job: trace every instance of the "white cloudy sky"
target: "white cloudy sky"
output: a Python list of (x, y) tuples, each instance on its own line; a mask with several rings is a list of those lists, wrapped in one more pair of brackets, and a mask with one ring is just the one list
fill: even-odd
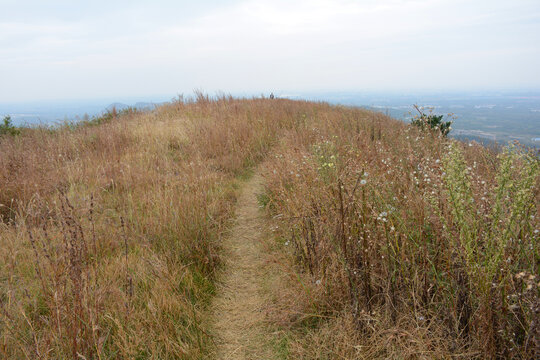
[(64, 0), (0, 0), (0, 101), (128, 96), (172, 95), (197, 89), (231, 92), (342, 90), (471, 89), (540, 88), (540, 0), (288, 0), (178, 1), (98, 0), (86, 1)]

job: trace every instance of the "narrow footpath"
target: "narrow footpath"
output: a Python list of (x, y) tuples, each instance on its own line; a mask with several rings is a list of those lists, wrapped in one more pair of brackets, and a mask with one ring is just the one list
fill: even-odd
[(245, 183), (238, 201), (236, 213), (236, 223), (229, 236), (224, 240), (225, 266), (223, 276), (218, 286), (217, 293), (213, 303), (213, 332), (216, 343), (216, 359), (273, 359), (272, 351), (268, 346), (269, 337), (265, 324), (265, 316), (264, 311), (266, 302), (262, 284), (267, 273), (265, 269), (267, 265), (263, 243), (266, 226), (263, 213), (259, 207), (256, 194), (263, 192), (262, 179), (259, 175), (254, 175), (249, 181)]

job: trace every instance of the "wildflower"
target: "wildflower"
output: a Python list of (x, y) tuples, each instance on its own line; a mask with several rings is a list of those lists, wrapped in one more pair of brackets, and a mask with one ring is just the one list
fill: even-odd
[(364, 185), (368, 182), (364, 179), (363, 179), (360, 181), (360, 185)]
[(317, 280), (316, 280), (315, 284), (318, 285), (322, 284), (321, 283), (321, 280), (319, 279)]

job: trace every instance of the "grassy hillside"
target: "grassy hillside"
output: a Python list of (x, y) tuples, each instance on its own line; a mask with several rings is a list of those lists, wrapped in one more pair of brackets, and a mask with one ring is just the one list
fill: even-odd
[(425, 132), (383, 116), (352, 109), (335, 107), (328, 114), (306, 113), (304, 130), (287, 132), (279, 148), (266, 165), (267, 190), (264, 199), (267, 209), (277, 220), (276, 226), (283, 248), (298, 267), (301, 280), (291, 282), (297, 288), (279, 307), (290, 314), (289, 325), (293, 334), (285, 334), (292, 358), (367, 358), (515, 358), (530, 359), (539, 356), (540, 343), (539, 210), (539, 162), (537, 156), (515, 145), (497, 152), (473, 143), (462, 143)]
[(294, 358), (365, 358), (502, 357), (533, 358), (540, 342), (539, 235), (539, 160), (516, 146), (499, 154), (475, 144), (465, 144), (421, 132), (391, 118), (364, 110), (298, 101), (261, 99), (241, 100), (225, 97), (213, 101), (200, 94), (196, 101), (176, 100), (149, 113), (130, 111), (79, 126), (66, 126), (58, 130), (25, 129), (21, 135), (0, 137), (0, 358), (207, 359), (213, 346), (206, 318), (222, 261), (221, 241), (230, 227), (240, 183), (260, 163), (267, 190), (258, 197), (275, 224), (275, 240), (291, 279), (276, 295), (267, 320), (280, 330), (282, 354)]
[(220, 262), (220, 239), (228, 227), (236, 197), (237, 180), (262, 158), (283, 130), (295, 124), (298, 113), (307, 111), (313, 105), (293, 102), (242, 101), (224, 98), (214, 102), (200, 95), (196, 102), (179, 101), (166, 105), (151, 113), (129, 113), (82, 126), (66, 127), (55, 131), (26, 129), (19, 137), (0, 138), (0, 275), (0, 359), (76, 358), (79, 354), (88, 358), (202, 358), (210, 343), (204, 325), (203, 313), (214, 288), (214, 273)]

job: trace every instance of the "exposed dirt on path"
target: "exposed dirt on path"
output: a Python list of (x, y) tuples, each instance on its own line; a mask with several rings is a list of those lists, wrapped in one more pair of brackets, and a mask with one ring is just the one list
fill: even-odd
[(236, 216), (236, 224), (232, 230), (230, 235), (224, 242), (226, 265), (213, 305), (213, 331), (216, 341), (216, 359), (270, 359), (274, 358), (271, 350), (268, 345), (268, 331), (265, 325), (265, 314), (266, 298), (263, 282), (268, 273), (267, 268), (268, 264), (264, 250), (263, 242), (266, 225), (263, 213), (259, 207), (256, 195), (263, 191), (262, 179), (259, 175), (255, 175), (244, 185), (237, 205)]

